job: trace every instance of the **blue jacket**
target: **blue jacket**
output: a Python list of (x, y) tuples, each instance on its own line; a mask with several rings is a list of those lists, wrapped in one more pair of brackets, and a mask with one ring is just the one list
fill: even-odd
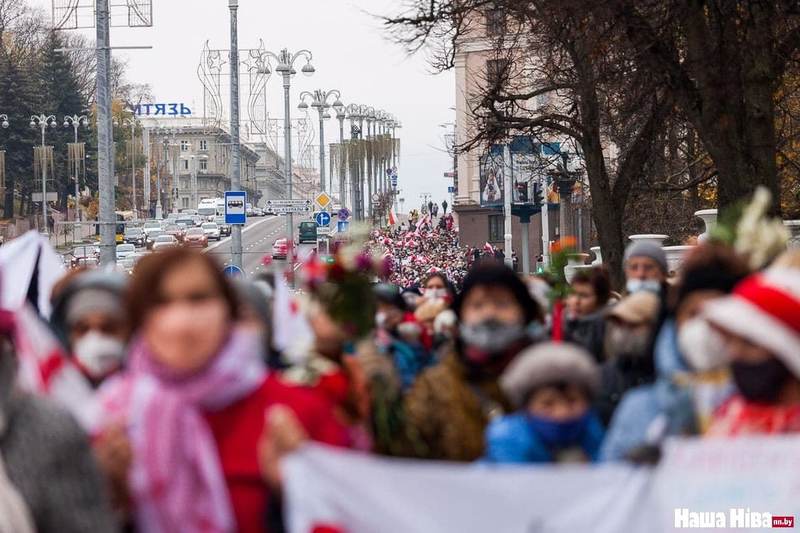
[(399, 375), (403, 392), (411, 387), (419, 374), (426, 368), (432, 365), (435, 361), (433, 355), (421, 345), (413, 345), (400, 339), (392, 339), (387, 350), (391, 356), (395, 367)]
[[(548, 463), (554, 461), (553, 454), (530, 426), (525, 413), (520, 412), (498, 418), (490, 423), (486, 431), (486, 454), (483, 462), (496, 463)], [(600, 420), (593, 413), (580, 439), (579, 445), (592, 462), (597, 460), (600, 446), (603, 440), (604, 432)]]
[(668, 319), (664, 324), (656, 339), (654, 354), (657, 376), (655, 383), (637, 387), (628, 391), (622, 399), (611, 420), (606, 438), (600, 453), (600, 461), (611, 461), (624, 459), (628, 453), (639, 446), (658, 443), (664, 436), (696, 433), (695, 415), (690, 389), (675, 384), (674, 378), (677, 374), (690, 371), (678, 349), (677, 338), (677, 330), (673, 319)]

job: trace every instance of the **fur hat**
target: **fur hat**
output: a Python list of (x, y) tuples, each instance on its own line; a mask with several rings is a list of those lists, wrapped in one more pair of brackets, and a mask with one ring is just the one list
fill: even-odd
[(600, 390), (600, 369), (589, 353), (578, 345), (567, 343), (544, 342), (535, 345), (525, 350), (515, 358), (501, 376), (500, 384), (503, 391), (517, 408), (522, 407), (532, 391), (543, 386), (556, 383), (574, 383), (583, 387), (594, 397)]

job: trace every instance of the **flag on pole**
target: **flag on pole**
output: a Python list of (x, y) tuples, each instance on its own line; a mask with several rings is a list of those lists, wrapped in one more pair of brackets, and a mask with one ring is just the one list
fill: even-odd
[(393, 226), (397, 224), (397, 217), (395, 213), (393, 208), (390, 208), (389, 213), (389, 218), (388, 222), (390, 226)]

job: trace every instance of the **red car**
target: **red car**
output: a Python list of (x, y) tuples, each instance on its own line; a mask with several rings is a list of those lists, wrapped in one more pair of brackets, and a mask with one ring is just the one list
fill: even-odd
[(183, 244), (188, 247), (194, 246), (198, 246), (204, 248), (208, 247), (208, 239), (204, 232), (201, 228), (196, 227), (194, 228), (189, 228), (184, 235)]
[(272, 248), (272, 259), (286, 259), (288, 255), (288, 240), (285, 238), (280, 238), (275, 241)]

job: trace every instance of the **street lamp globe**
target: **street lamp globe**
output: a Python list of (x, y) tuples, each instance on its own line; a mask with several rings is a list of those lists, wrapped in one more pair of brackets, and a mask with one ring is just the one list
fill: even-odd
[(304, 100), (300, 102), (298, 106), (298, 109), (304, 110), (309, 108), (309, 106)]
[(344, 108), (344, 104), (340, 101), (342, 100), (337, 99), (332, 105), (332, 106), (337, 112), (338, 114)]
[(330, 119), (331, 117), (330, 113), (326, 111), (322, 116), (323, 119)]
[(29, 124), (31, 128), (36, 128), (36, 124), (32, 119), (31, 122)]
[(3, 120), (2, 124), (2, 128), (7, 129), (9, 127), (9, 123), (8, 120)]
[(315, 69), (309, 60), (303, 67), (302, 66), (301, 72), (305, 75), (310, 77), (311, 76), (315, 73)]

